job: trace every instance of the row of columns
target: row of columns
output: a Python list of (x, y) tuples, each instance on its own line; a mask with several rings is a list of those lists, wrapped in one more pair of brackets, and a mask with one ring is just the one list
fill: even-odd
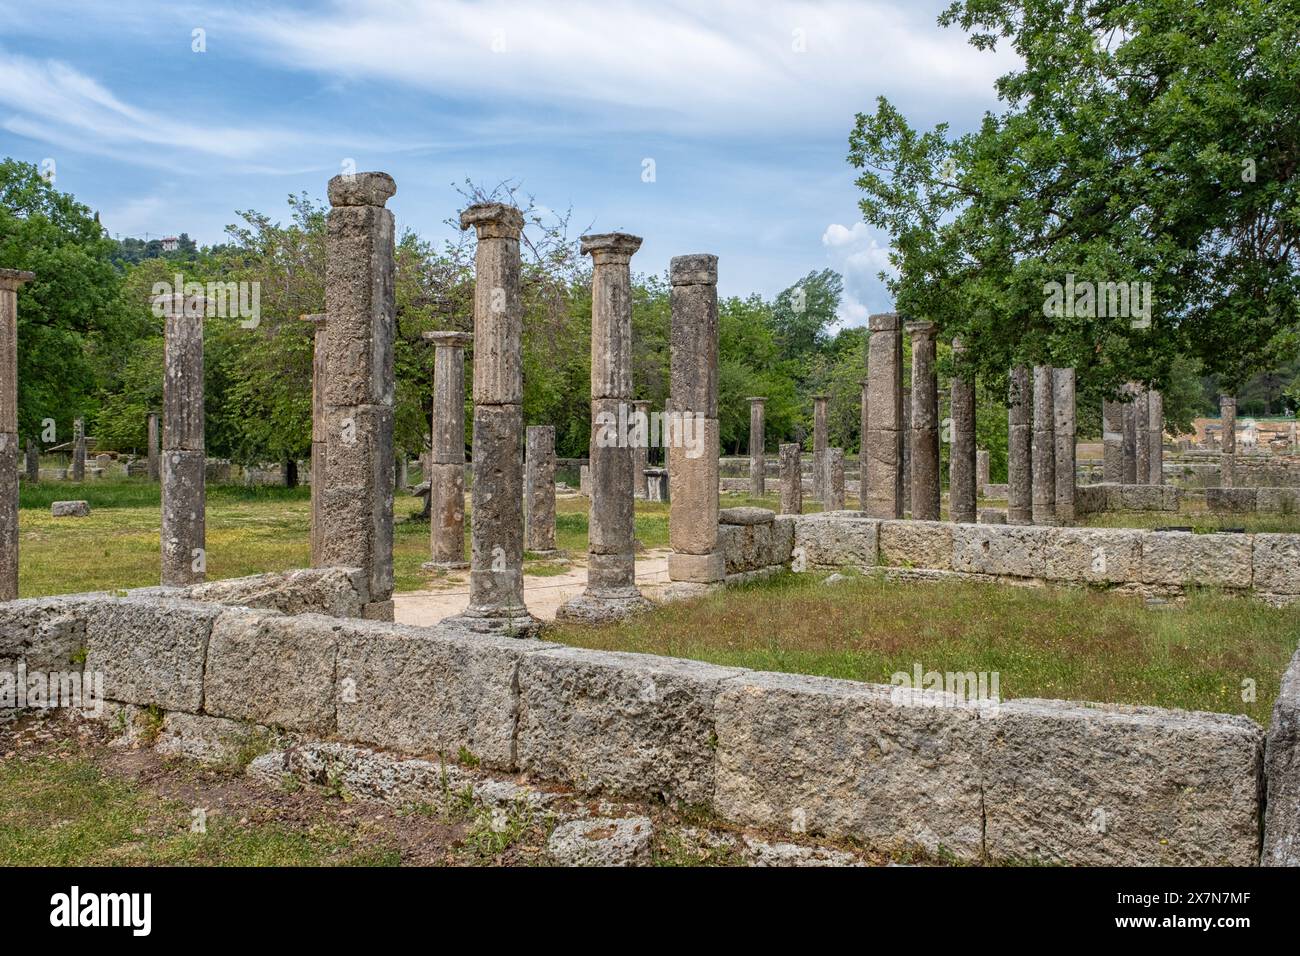
[(1010, 371), (1008, 391), (1008, 498), (1007, 523), (1015, 525), (1054, 525), (1074, 522), (1075, 516), (1075, 441), (1077, 429), (1074, 369), (1040, 365), (1032, 368), (1017, 366)]
[(1103, 439), (1103, 480), (1110, 483), (1163, 485), (1163, 397), (1159, 391), (1148, 389), (1136, 383), (1128, 383), (1120, 392), (1127, 400), (1106, 400), (1102, 407)]

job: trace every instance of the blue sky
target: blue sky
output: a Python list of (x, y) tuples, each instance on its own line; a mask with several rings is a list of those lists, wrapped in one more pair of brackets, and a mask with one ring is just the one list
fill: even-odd
[[(890, 304), (876, 273), (885, 265), (888, 239), (861, 223), (853, 172), (844, 160), (854, 114), (885, 94), (917, 124), (969, 129), (996, 103), (992, 81), (1014, 63), (1009, 54), (974, 51), (961, 32), (934, 24), (947, 0), (831, 2), (642, 2), (559, 0), (547, 3), (386, 0), (323, 2), (139, 2), (135, 0), (0, 0), (0, 153), (36, 163), (52, 161), (57, 185), (98, 210), (109, 233), (144, 237), (187, 232), (202, 243), (218, 241), (237, 210), (252, 209), (285, 219), (287, 195), (304, 191), (323, 199), (326, 181), (348, 163), (393, 174), (399, 191), (390, 204), (400, 225), (438, 241), (461, 201), (452, 184), (516, 179), (541, 205), (572, 210), (577, 228), (631, 231), (646, 238), (633, 269), (662, 273), (672, 255), (708, 251), (720, 256), (720, 292), (773, 295), (812, 269), (834, 267), (846, 276), (842, 321), (855, 326)], [(194, 52), (196, 29), (207, 51)]]

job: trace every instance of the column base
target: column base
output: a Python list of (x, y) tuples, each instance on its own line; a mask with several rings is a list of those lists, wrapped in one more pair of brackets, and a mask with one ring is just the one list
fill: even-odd
[(662, 592), (662, 601), (669, 602), (685, 601), (695, 599), (724, 590), (726, 585), (722, 582), (704, 583), (677, 581), (669, 584)]
[(529, 549), (525, 548), (526, 554), (531, 555), (537, 558), (548, 559), (555, 559), (568, 558), (569, 554), (567, 550), (561, 549)]
[(531, 615), (526, 608), (515, 609), (512, 614), (510, 609), (494, 608), (478, 608), (470, 607), (465, 612), (445, 619), (442, 623), (454, 625), (478, 634), (504, 636), (524, 639), (537, 638), (541, 633), (544, 623)]
[(652, 608), (653, 604), (635, 588), (589, 591), (564, 603), (557, 611), (556, 620), (570, 623), (589, 624), (599, 624), (620, 621), (632, 615)]
[(705, 554), (691, 554), (676, 552), (668, 556), (668, 572), (670, 581), (697, 584), (709, 584), (725, 581), (725, 560), (720, 550)]
[(453, 561), (431, 561), (421, 564), (421, 570), (462, 570), (470, 568), (469, 562), (451, 560)]

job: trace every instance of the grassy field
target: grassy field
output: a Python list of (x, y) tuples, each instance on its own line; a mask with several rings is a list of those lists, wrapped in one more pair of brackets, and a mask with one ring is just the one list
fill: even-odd
[(1231, 515), (1215, 514), (1205, 511), (1176, 512), (1100, 513), (1084, 516), (1078, 524), (1093, 527), (1137, 528), (1190, 528), (1197, 533), (1211, 533), (1226, 530), (1244, 531), (1250, 533), (1300, 533), (1300, 514), (1247, 514)]
[[(1192, 595), (1184, 606), (1149, 608), (1138, 598), (1082, 589), (1033, 589), (971, 582), (899, 583), (868, 574), (825, 585), (821, 575), (787, 574), (692, 602), (665, 606), (652, 615), (601, 628), (558, 626), (547, 630), (547, 639), (578, 646), (686, 657), (724, 665), (888, 683), (891, 674), (921, 665), (923, 671), (999, 673), (1001, 697), (1043, 697), (1155, 705), (1247, 715), (1265, 724), (1282, 675), (1300, 635), (1300, 609), (1275, 609), (1251, 600), (1208, 593)], [(1254, 686), (1254, 699), (1243, 699), (1243, 688)]]

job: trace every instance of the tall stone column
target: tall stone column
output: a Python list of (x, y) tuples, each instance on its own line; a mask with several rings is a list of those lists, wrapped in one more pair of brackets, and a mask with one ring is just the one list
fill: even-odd
[(799, 443), (782, 443), (779, 448), (780, 483), (781, 491), (780, 514), (802, 514), (802, 473), (801, 450)]
[(950, 521), (972, 523), (977, 520), (977, 502), (976, 405), (974, 380), (971, 373), (960, 368), (967, 351), (959, 338), (952, 341), (954, 360), (958, 365), (958, 373), (951, 381), (951, 432), (949, 480)]
[(551, 556), (557, 553), (556, 543), (555, 448), (555, 427), (549, 425), (527, 426), (526, 433), (525, 485), (525, 549), (543, 556)]
[(1011, 371), (1009, 378), (1008, 411), (1008, 525), (1027, 525), (1033, 523), (1032, 502), (1032, 446), (1033, 442), (1032, 409), (1033, 403), (1029, 368), (1017, 365)]
[(651, 402), (644, 400), (633, 401), (633, 412), (636, 417), (636, 432), (638, 439), (631, 449), (632, 458), (634, 498), (647, 499), (648, 492), (645, 472), (649, 465), (649, 427)]
[(206, 502), (203, 325), (205, 307), (201, 298), (175, 294), (164, 296), (165, 322), (161, 499), (161, 583), (165, 586), (186, 586), (204, 581), (206, 572), (205, 517)]
[(1137, 484), (1137, 436), (1136, 389), (1134, 383), (1129, 383), (1125, 386), (1124, 393), (1132, 398), (1122, 405), (1123, 437), (1123, 484)]
[(155, 412), (149, 412), (147, 418), (147, 474), (150, 481), (159, 481), (161, 472), (160, 467), (159, 449), (160, 445), (160, 427), (159, 414)]
[(869, 401), (868, 388), (868, 380), (864, 378), (858, 381), (861, 387), (860, 406), (860, 419), (858, 465), (859, 491), (859, 510), (866, 511), (866, 468)]
[(86, 446), (84, 419), (79, 416), (73, 421), (73, 448), (70, 475), (71, 480), (81, 482), (85, 480)]
[(750, 419), (749, 448), (750, 462), (749, 466), (750, 492), (751, 497), (762, 497), (765, 492), (765, 397), (750, 397)]
[(30, 482), (35, 482), (39, 480), (39, 447), (36, 441), (32, 438), (28, 438), (26, 446), (25, 468), (26, 474), (26, 479)]
[(824, 501), (825, 495), (824, 480), (826, 473), (826, 451), (828, 443), (828, 411), (829, 395), (814, 395), (814, 434), (813, 489), (814, 497)]
[(689, 594), (696, 585), (712, 585), (725, 579), (724, 557), (718, 546), (719, 480), (718, 358), (717, 256), (704, 254), (674, 257), (670, 264), (671, 306), (671, 404), (675, 412), (695, 415), (697, 446), (693, 449), (673, 441), (668, 449), (671, 494), (669, 580), (688, 586), (680, 589)]
[(0, 268), (0, 602), (14, 600), (18, 597), (19, 541), (18, 520), (19, 516), (17, 346), (17, 293), (20, 286), (36, 278), (33, 272)]
[[(556, 619), (595, 622), (621, 619), (648, 606), (635, 581), (635, 547), (633, 458), (623, 428), (632, 399), (632, 304), (630, 260), (642, 243), (641, 237), (620, 233), (582, 236), (581, 252), (592, 255), (591, 407), (590, 472), (591, 490), (588, 539), (588, 580), (585, 592), (561, 606)], [(686, 531), (670, 521), (670, 536), (681, 538)], [(676, 485), (676, 474), (669, 482)]]
[(329, 483), (327, 477), (325, 381), (327, 353), (326, 330), (325, 325), (327, 316), (323, 313), (299, 315), (299, 320), (313, 323), (312, 404), (311, 451), (310, 474), (311, 512), (310, 540), (311, 564), (314, 568), (323, 567), (323, 524), (322, 513), (324, 496)]
[(912, 459), (914, 451), (912, 444), (911, 424), (912, 412), (912, 388), (902, 388), (900, 398), (902, 425), (899, 436), (900, 442), (900, 451), (902, 495), (901, 507), (905, 515), (910, 515), (912, 508)]
[(1135, 421), (1135, 484), (1148, 484), (1150, 470), (1149, 460), (1150, 452), (1149, 425), (1150, 413), (1150, 392), (1144, 385), (1135, 385), (1134, 417)]
[(435, 343), (434, 362), (430, 463), (428, 475), (430, 498), (430, 560), (424, 567), (431, 569), (461, 569), (469, 566), (465, 559), (464, 532), (465, 459), (465, 415), (464, 350), (474, 340), (470, 334), (454, 331), (424, 332), (423, 338)]
[(321, 560), (325, 566), (362, 568), (366, 576), (370, 595), (362, 616), (391, 621), (393, 577), (394, 385), (394, 217), (384, 204), (397, 191), (393, 179), (382, 171), (338, 175), (329, 181), (326, 248), (325, 405), (326, 482), (323, 486)]
[(902, 402), (902, 338), (899, 316), (893, 313), (871, 315), (869, 320), (868, 369), (868, 428), (865, 445), (862, 494), (864, 509), (870, 518), (895, 519), (902, 517), (902, 464), (901, 460)]
[(1056, 368), (1053, 373), (1053, 388), (1055, 459), (1055, 507), (1057, 522), (1063, 524), (1073, 523), (1076, 518), (1075, 494), (1076, 484), (1076, 442), (1077, 428), (1076, 405), (1076, 380), (1074, 368)]
[(912, 412), (911, 417), (912, 473), (911, 492), (912, 518), (919, 520), (939, 520), (941, 512), (939, 408), (936, 357), (936, 327), (932, 321), (908, 322), (906, 328), (912, 342)]
[(1149, 468), (1147, 482), (1153, 485), (1160, 485), (1164, 484), (1163, 469), (1163, 436), (1164, 422), (1162, 393), (1152, 389), (1149, 393), (1149, 404), (1148, 435), (1149, 443), (1148, 464)]
[(1233, 487), (1235, 480), (1236, 428), (1237, 400), (1235, 396), (1220, 396), (1220, 410), (1222, 431), (1221, 444), (1221, 483), (1223, 487)]
[(977, 449), (976, 456), (976, 497), (983, 497), (985, 488), (990, 482), (990, 452), (985, 449)]
[(826, 474), (824, 478), (824, 487), (826, 492), (823, 504), (823, 511), (843, 511), (845, 506), (844, 469), (844, 454), (842, 448), (828, 448), (826, 452)]
[(1108, 400), (1103, 402), (1102, 411), (1103, 443), (1103, 481), (1107, 483), (1122, 483), (1124, 479), (1124, 435), (1123, 404), (1118, 401)]
[(517, 208), (499, 203), (479, 203), (461, 212), (461, 230), (475, 228), (477, 237), (474, 325), (471, 557), (469, 606), (464, 613), (452, 619), (477, 631), (531, 637), (538, 633), (541, 625), (528, 611), (524, 602), (522, 569), (524, 538), (523, 503), (522, 335), (521, 264), (519, 241), (525, 219)]
[(1056, 496), (1054, 410), (1054, 373), (1051, 365), (1038, 365), (1033, 368), (1033, 431), (1031, 445), (1032, 518), (1035, 525), (1055, 525), (1057, 521), (1055, 507)]

